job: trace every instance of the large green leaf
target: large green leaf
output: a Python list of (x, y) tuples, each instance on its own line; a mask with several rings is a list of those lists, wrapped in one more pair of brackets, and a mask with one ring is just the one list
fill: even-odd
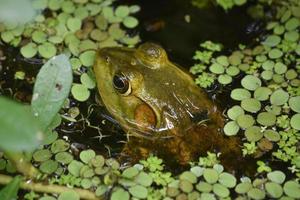
[(32, 150), (36, 148), (41, 142), (43, 135), (38, 125), (37, 121), (32, 114), (29, 107), (25, 106), (0, 96), (0, 149), (6, 151), (15, 151)]
[(54, 57), (44, 64), (38, 73), (34, 88), (32, 102), (32, 109), (34, 114), (40, 122), (42, 129), (45, 130), (50, 125), (54, 118), (68, 96), (71, 87), (72, 81), (72, 69), (68, 58), (64, 55), (60, 55)]
[(1, 188), (0, 195), (0, 199), (3, 200), (14, 200), (18, 199), (17, 196), (18, 191), (19, 189), (21, 178), (20, 176), (16, 176), (11, 182), (2, 189)]

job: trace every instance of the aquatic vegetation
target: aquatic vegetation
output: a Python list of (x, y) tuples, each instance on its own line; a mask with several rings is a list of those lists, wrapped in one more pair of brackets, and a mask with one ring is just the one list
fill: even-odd
[[(64, 53), (69, 57), (73, 70), (74, 74), (80, 76), (80, 82), (76, 82), (72, 87), (71, 93), (76, 100), (81, 101), (85, 101), (89, 98), (91, 89), (95, 88), (95, 83), (90, 68), (94, 62), (95, 53), (96, 49), (108, 46), (133, 46), (140, 41), (138, 35), (132, 37), (126, 34), (124, 28), (130, 29), (135, 28), (138, 24), (138, 20), (131, 15), (141, 10), (138, 6), (134, 5), (130, 6), (120, 5), (115, 8), (112, 6), (113, 0), (97, 0), (77, 1), (65, 0), (67, 1), (53, 0), (34, 0), (27, 2), (31, 3), (34, 9), (32, 16), (34, 19), (26, 23), (7, 21), (0, 22), (0, 32), (1, 40), (5, 43), (20, 48), (20, 53), (26, 58), (38, 57), (46, 60), (58, 54)], [(15, 6), (18, 2), (13, 1)], [(46, 16), (45, 10), (48, 12)]]
[[(258, 44), (252, 48), (242, 46), (237, 50), (233, 51), (230, 55), (222, 55), (216, 54), (212, 51), (209, 51), (209, 56), (205, 57), (197, 51), (194, 58), (200, 62), (191, 67), (191, 73), (199, 75), (194, 81), (202, 87), (210, 87), (213, 83), (208, 84), (203, 77), (215, 77), (215, 81), (224, 86), (230, 85), (233, 81), (235, 76), (241, 77), (240, 86), (232, 89), (230, 96), (235, 105), (227, 110), (227, 114), (228, 120), (224, 128), (224, 133), (229, 136), (243, 134), (247, 141), (244, 143), (243, 152), (244, 156), (251, 154), (258, 156), (267, 151), (272, 151), (273, 156), (285, 162), (296, 163), (292, 161), (299, 158), (299, 153), (297, 149), (297, 142), (299, 139), (299, 111), (298, 107), (300, 101), (298, 91), (300, 87), (299, 76), (299, 49), (299, 29), (300, 21), (298, 12), (299, 2), (290, 1), (288, 5), (281, 5), (277, 7), (278, 12), (275, 19), (267, 24), (266, 27), (268, 34), (260, 39)], [(259, 171), (266, 170), (262, 164)], [(293, 165), (293, 169), (297, 169), (297, 166)], [(198, 83), (202, 79), (204, 83)], [(289, 6), (294, 7), (291, 10)]]

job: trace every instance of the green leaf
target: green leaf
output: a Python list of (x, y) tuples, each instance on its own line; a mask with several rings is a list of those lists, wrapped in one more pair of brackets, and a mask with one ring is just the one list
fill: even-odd
[(129, 188), (129, 193), (135, 197), (142, 199), (147, 197), (148, 193), (147, 188), (143, 186), (139, 185), (135, 185), (137, 186), (133, 186)]
[(80, 200), (80, 197), (78, 193), (73, 190), (69, 190), (71, 191), (66, 191), (60, 194), (58, 198), (58, 200)]
[(65, 55), (61, 55), (54, 57), (45, 64), (43, 65), (38, 74), (34, 88), (32, 102), (32, 109), (34, 114), (40, 122), (42, 129), (45, 130), (51, 123), (59, 110), (68, 96), (71, 87), (72, 81), (72, 69), (68, 59)]
[(9, 200), (18, 199), (17, 193), (18, 193), (20, 182), (21, 181), (21, 177), (20, 176), (16, 176), (12, 181), (3, 188), (1, 189), (0, 194), (0, 199), (3, 200)]
[(0, 147), (2, 150), (9, 151), (30, 151), (36, 148), (41, 142), (43, 135), (38, 124), (38, 122), (30, 112), (28, 107), (22, 105), (2, 97), (0, 97)]

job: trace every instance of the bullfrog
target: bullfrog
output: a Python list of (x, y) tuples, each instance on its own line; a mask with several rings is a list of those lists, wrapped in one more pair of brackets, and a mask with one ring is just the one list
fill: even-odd
[(222, 131), (224, 124), (224, 118), (219, 108), (208, 96), (205, 91), (198, 87), (189, 73), (169, 60), (165, 50), (159, 45), (152, 43), (145, 43), (140, 45), (137, 49), (122, 47), (108, 47), (100, 49), (96, 55), (96, 60), (93, 67), (96, 79), (98, 90), (103, 103), (109, 112), (120, 124), (122, 128), (127, 134), (128, 141), (124, 148), (123, 154), (130, 155), (131, 159), (136, 160), (147, 157), (150, 154), (157, 155), (165, 160), (183, 165), (187, 164), (201, 155), (205, 156), (207, 151), (221, 153), (221, 159), (223, 164), (229, 166), (226, 162), (237, 162), (241, 157), (240, 144), (238, 139), (233, 137), (226, 137)]

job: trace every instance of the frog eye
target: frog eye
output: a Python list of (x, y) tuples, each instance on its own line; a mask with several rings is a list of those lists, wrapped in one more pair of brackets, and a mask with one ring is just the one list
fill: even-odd
[(113, 85), (116, 90), (121, 94), (124, 95), (129, 95), (131, 91), (130, 83), (129, 81), (124, 75), (120, 74), (116, 74), (115, 76), (114, 74), (113, 81)]

